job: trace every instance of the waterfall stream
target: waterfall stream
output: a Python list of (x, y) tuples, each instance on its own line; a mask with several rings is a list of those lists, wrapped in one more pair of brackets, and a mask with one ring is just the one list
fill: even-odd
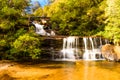
[(48, 31), (44, 30), (44, 25), (42, 25), (37, 22), (32, 22), (32, 25), (33, 23), (36, 29), (36, 33), (43, 36), (55, 36), (55, 32), (51, 30), (49, 31), (51, 32), (46, 32)]
[(102, 37), (83, 37), (83, 38), (72, 36), (68, 36), (70, 37), (63, 38), (63, 46), (61, 51), (60, 49), (60, 53), (59, 56), (61, 56), (56, 59), (57, 61), (57, 59), (62, 60), (81, 60), (79, 59), (88, 60), (103, 60), (104, 58), (102, 57), (101, 50), (101, 46), (107, 43), (108, 43), (108, 41), (103, 39), (100, 38)]

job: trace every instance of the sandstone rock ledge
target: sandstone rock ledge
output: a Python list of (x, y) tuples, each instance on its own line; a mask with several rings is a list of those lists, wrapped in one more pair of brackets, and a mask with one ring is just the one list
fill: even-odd
[(107, 60), (112, 61), (120, 61), (120, 46), (116, 46), (111, 44), (106, 44), (104, 45), (103, 45), (101, 50), (102, 52), (102, 54)]

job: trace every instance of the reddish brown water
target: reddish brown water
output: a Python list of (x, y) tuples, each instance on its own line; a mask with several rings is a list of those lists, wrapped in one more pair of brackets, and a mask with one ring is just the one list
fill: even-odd
[[(120, 80), (120, 63), (115, 62), (99, 61), (85, 61), (69, 62), (52, 62), (48, 61), (50, 62), (41, 62), (36, 64), (30, 63), (17, 63), (13, 62), (5, 63), (4, 64), (5, 65), (0, 65), (0, 80)], [(1, 64), (2, 64), (4, 63), (0, 63)], [(6, 66), (7, 65), (9, 66)]]

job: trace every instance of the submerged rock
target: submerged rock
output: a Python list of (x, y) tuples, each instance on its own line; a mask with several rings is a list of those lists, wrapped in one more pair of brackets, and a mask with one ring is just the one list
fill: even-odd
[(101, 52), (102, 50), (102, 54), (107, 60), (112, 61), (120, 61), (120, 46), (116, 46), (111, 44), (106, 44), (103, 46), (102, 47)]

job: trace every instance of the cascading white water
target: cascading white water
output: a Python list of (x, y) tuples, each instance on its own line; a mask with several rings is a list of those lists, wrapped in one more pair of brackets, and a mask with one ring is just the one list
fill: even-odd
[(51, 33), (46, 32), (44, 29), (44, 25), (40, 25), (40, 24), (36, 22), (32, 22), (32, 24), (34, 24), (36, 28), (36, 33), (43, 36), (55, 36), (55, 32), (53, 31), (51, 31)]
[[(100, 47), (98, 49), (97, 46), (96, 38), (92, 38), (90, 37), (88, 38), (83, 38), (84, 43), (85, 47), (85, 50), (83, 55), (83, 59), (88, 60), (95, 60), (102, 59), (101, 54), (102, 56), (100, 49)], [(89, 41), (90, 42), (89, 45), (91, 45), (91, 49), (89, 49), (87, 48), (88, 42)], [(96, 44), (96, 49), (95, 47)], [(98, 45), (100, 46), (102, 45)], [(99, 41), (100, 41), (100, 40), (99, 39)], [(94, 43), (95, 43), (95, 44), (94, 45)], [(97, 57), (96, 58), (96, 56), (97, 56)]]
[(75, 55), (77, 54), (78, 47), (77, 49), (78, 41), (77, 37), (75, 37), (69, 36), (71, 37), (64, 38), (63, 41), (63, 49), (61, 51), (63, 55), (63, 59), (75, 59)]
[[(99, 60), (103, 59), (100, 49), (100, 48), (102, 45), (102, 39), (97, 37), (98, 38), (93, 37), (95, 38), (89, 37), (84, 37), (80, 39), (84, 39), (81, 41), (79, 41), (80, 38), (79, 37), (69, 36), (71, 37), (64, 38), (63, 41), (63, 49), (61, 51), (62, 55), (61, 53), (62, 57), (60, 58), (64, 60), (69, 59), (76, 60), (77, 59), (92, 60)], [(83, 45), (81, 48), (80, 44), (84, 44)], [(81, 55), (82, 53), (82, 57), (81, 59)]]
[(100, 36), (100, 47), (101, 47), (103, 43), (102, 44), (102, 40)]

